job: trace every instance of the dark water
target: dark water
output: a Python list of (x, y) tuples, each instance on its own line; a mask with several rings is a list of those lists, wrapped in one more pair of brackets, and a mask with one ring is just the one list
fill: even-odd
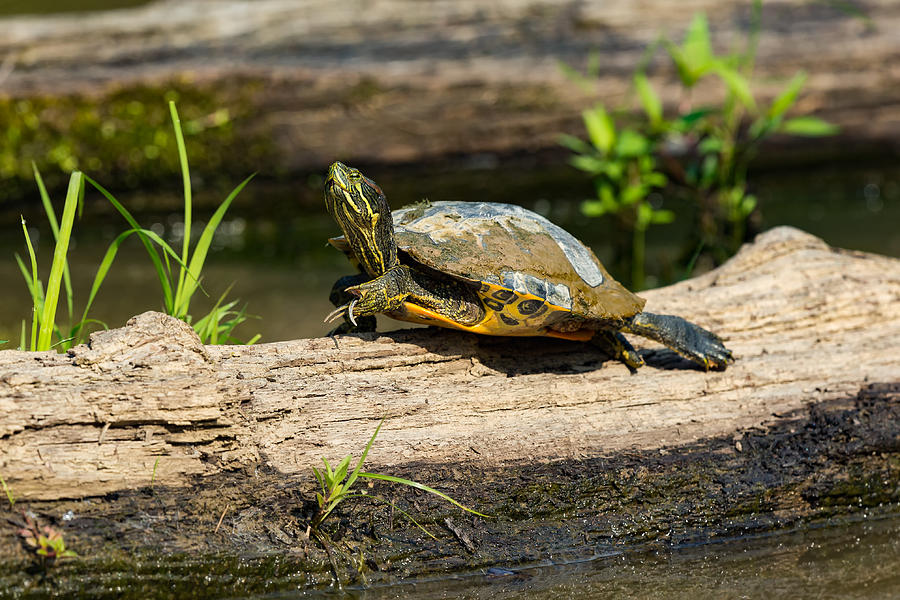
[[(202, 316), (226, 288), (233, 284), (231, 296), (245, 302), (250, 313), (261, 317), (244, 325), (238, 333), (244, 340), (259, 332), (264, 342), (324, 335), (329, 329), (320, 320), (332, 309), (326, 298), (334, 280), (351, 271), (341, 255), (325, 245), (325, 239), (339, 232), (326, 213), (321, 197), (321, 178), (313, 176), (289, 185), (253, 181), (233, 205), (207, 260), (203, 283), (210, 297), (197, 297), (192, 313)], [(799, 172), (761, 174), (753, 179), (760, 199), (763, 229), (778, 225), (794, 225), (819, 236), (836, 246), (900, 257), (900, 171), (894, 164), (875, 167), (838, 167)], [(383, 186), (394, 207), (427, 198), (434, 200), (483, 200), (518, 203), (548, 216), (587, 243), (609, 265), (609, 223), (602, 219), (587, 219), (579, 213), (579, 203), (591, 190), (583, 178), (568, 167), (535, 170), (501, 164), (502, 169), (412, 170), (382, 168), (369, 173)], [(125, 243), (90, 313), (112, 327), (121, 326), (131, 315), (162, 307), (162, 292), (151, 265), (137, 239)], [(70, 260), (75, 290), (76, 315), (80, 313), (97, 266), (110, 241), (126, 226), (97, 193), (88, 192), (85, 216), (77, 222)], [(12, 254), (27, 255), (16, 211), (6, 212), (0, 228), (0, 339), (18, 340), (22, 319), (30, 317), (29, 296)], [(675, 224), (651, 228), (648, 234), (648, 287), (679, 280), (683, 272), (677, 260), (684, 254), (683, 242), (692, 223), (690, 207), (668, 199), (665, 206), (678, 214)], [(129, 195), (120, 198), (137, 216), (143, 226), (154, 229), (179, 248), (183, 228), (179, 190)], [(29, 204), (16, 208), (24, 212), (33, 235), (39, 237), (39, 260), (45, 280), (50, 263), (49, 231), (36, 195)], [(195, 193), (199, 202), (213, 207), (229, 190), (210, 190), (199, 184)], [(212, 211), (195, 209), (196, 224)], [(383, 318), (382, 329), (396, 326)], [(200, 234), (196, 225), (193, 240)]]
[[(402, 598), (496, 600), (525, 597), (534, 599), (629, 598), (648, 598), (697, 600), (707, 598), (888, 599), (900, 597), (900, 517), (872, 521), (864, 519), (852, 524), (723, 541), (718, 543), (645, 553), (626, 553), (561, 564), (549, 559), (546, 564), (527, 568), (513, 568), (511, 574), (498, 576), (486, 572), (430, 581), (419, 581), (371, 589), (348, 589), (341, 592), (309, 593), (314, 597), (337, 597), (382, 600)], [(291, 598), (296, 594), (272, 594), (266, 598)]]
[(88, 556), (55, 566), (47, 572), (0, 568), (0, 598), (94, 597), (99, 598), (247, 598), (273, 600), (296, 598), (351, 598), (365, 600), (392, 600), (400, 598), (494, 600), (529, 598), (540, 600), (596, 598), (675, 599), (761, 598), (886, 600), (900, 597), (900, 517), (895, 510), (892, 516), (875, 517), (865, 512), (847, 522), (805, 527), (799, 530), (724, 540), (700, 545), (654, 550), (603, 551), (591, 556), (574, 548), (569, 556), (548, 556), (536, 565), (500, 565), (467, 573), (452, 573), (425, 578), (383, 579), (375, 583), (305, 590), (306, 573), (291, 566), (291, 554), (247, 557), (243, 559), (212, 559), (197, 555), (106, 561)]

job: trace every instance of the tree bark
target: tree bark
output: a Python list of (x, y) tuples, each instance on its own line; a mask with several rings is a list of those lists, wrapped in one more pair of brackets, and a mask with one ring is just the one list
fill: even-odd
[[(725, 265), (705, 275), (646, 293), (648, 311), (680, 315), (722, 335), (737, 360), (724, 372), (702, 372), (670, 351), (634, 337), (648, 364), (635, 374), (586, 345), (548, 339), (489, 338), (445, 330), (417, 329), (385, 334), (353, 335), (246, 346), (203, 346), (188, 325), (153, 311), (134, 317), (124, 328), (92, 334), (89, 342), (67, 353), (0, 351), (0, 473), (19, 499), (50, 500), (96, 496), (155, 484), (173, 487), (200, 486), (213, 475), (250, 467), (274, 470), (287, 479), (306, 478), (321, 458), (358, 454), (382, 417), (387, 419), (367, 462), (380, 466), (471, 464), (492, 468), (685, 446), (765, 425), (809, 405), (847, 399), (873, 383), (900, 383), (900, 260), (831, 248), (815, 237), (788, 227), (767, 231)], [(900, 435), (900, 422), (888, 424), (894, 436)]]

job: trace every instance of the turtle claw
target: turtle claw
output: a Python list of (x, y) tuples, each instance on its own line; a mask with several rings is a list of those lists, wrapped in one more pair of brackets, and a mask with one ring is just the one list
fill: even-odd
[(349, 304), (343, 305), (337, 308), (330, 313), (324, 318), (323, 323), (328, 323), (332, 322), (336, 320), (346, 311), (349, 306)]
[(358, 299), (354, 298), (349, 304), (347, 311), (347, 315), (350, 321), (355, 328), (358, 324), (354, 317), (353, 310), (356, 304)]
[(354, 298), (350, 303), (340, 306), (327, 315), (323, 321), (325, 323), (333, 322), (346, 313), (346, 316), (355, 328), (358, 324), (353, 313), (353, 311), (358, 299)]

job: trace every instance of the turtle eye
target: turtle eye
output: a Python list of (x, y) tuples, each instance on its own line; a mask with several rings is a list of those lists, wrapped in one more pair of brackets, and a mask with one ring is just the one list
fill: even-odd
[(360, 178), (360, 173), (358, 170), (354, 169), (349, 172), (349, 179), (353, 181), (358, 181)]

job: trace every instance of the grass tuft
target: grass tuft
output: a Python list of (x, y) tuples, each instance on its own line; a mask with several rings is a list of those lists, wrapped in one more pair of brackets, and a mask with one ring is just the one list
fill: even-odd
[[(321, 490), (315, 495), (319, 508), (310, 525), (313, 529), (318, 530), (322, 523), (333, 511), (336, 507), (349, 498), (372, 498), (388, 504), (397, 508), (394, 504), (382, 498), (358, 492), (353, 492), (353, 486), (359, 478), (384, 481), (403, 485), (424, 491), (437, 496), (459, 508), (472, 514), (487, 518), (491, 517), (463, 505), (448, 495), (435, 489), (415, 481), (393, 476), (362, 471), (363, 464), (384, 422), (383, 418), (368, 442), (353, 471), (348, 476), (348, 470), (352, 457), (348, 455), (333, 469), (327, 459), (322, 458), (324, 469), (313, 468), (314, 474)], [(416, 525), (432, 538), (435, 537), (407, 513), (398, 508), (403, 515), (407, 516)]]
[[(101, 268), (108, 258), (110, 263), (123, 240), (131, 234), (137, 234), (143, 244), (154, 267), (163, 293), (164, 308), (167, 313), (190, 324), (205, 344), (241, 343), (232, 336), (234, 328), (249, 318), (244, 309), (234, 310), (238, 301), (224, 302), (229, 288), (206, 315), (198, 319), (193, 319), (190, 310), (192, 300), (197, 290), (206, 293), (201, 284), (202, 272), (214, 235), (232, 202), (255, 175), (248, 176), (224, 199), (206, 225), (195, 245), (191, 249), (192, 197), (189, 166), (181, 122), (174, 102), (170, 101), (169, 108), (175, 135), (182, 174), (184, 202), (184, 237), (180, 255), (166, 242), (152, 231), (142, 228), (134, 217), (113, 195), (94, 180), (87, 178), (88, 182), (106, 198), (130, 225), (131, 229), (122, 234), (113, 242)], [(247, 343), (252, 343), (259, 339), (258, 334)], [(177, 266), (173, 268), (170, 258)]]

